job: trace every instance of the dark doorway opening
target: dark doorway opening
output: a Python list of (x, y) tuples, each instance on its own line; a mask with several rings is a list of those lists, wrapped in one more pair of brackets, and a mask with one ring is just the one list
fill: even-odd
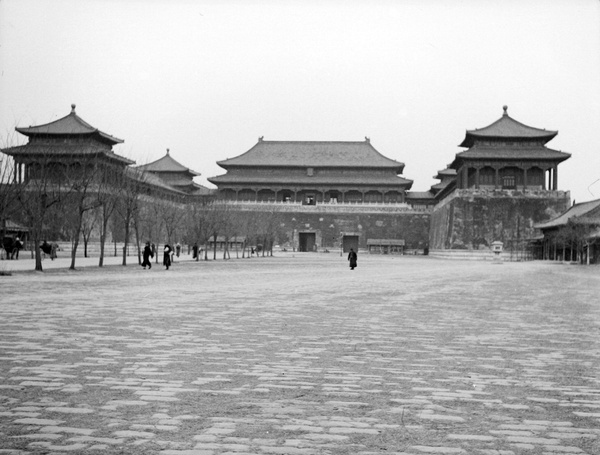
[(315, 250), (316, 238), (316, 233), (299, 233), (299, 252), (311, 252)]
[(355, 235), (345, 235), (344, 234), (342, 243), (343, 247), (343, 252), (346, 253), (350, 251), (350, 248), (354, 249), (354, 251), (358, 251), (359, 239), (359, 237)]

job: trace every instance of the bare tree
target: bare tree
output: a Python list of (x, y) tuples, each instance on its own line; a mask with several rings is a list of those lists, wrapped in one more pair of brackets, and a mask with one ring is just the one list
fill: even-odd
[(47, 153), (38, 153), (35, 157), (36, 161), (30, 164), (27, 169), (27, 174), (21, 183), (16, 183), (17, 198), (30, 230), (30, 234), (35, 250), (35, 271), (43, 271), (41, 251), (39, 247), (44, 237), (44, 228), (50, 209), (57, 209), (68, 195), (71, 188), (66, 183), (66, 166), (53, 160), (52, 154), (48, 151)]
[(115, 211), (123, 225), (124, 231), (124, 240), (122, 265), (127, 266), (127, 253), (131, 228), (138, 211), (140, 203), (140, 198), (145, 179), (143, 172), (134, 168), (126, 168), (124, 177), (122, 181), (120, 197), (116, 205)]

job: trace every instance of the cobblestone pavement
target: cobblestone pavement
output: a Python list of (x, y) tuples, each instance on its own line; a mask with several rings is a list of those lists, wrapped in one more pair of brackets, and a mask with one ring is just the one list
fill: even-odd
[(0, 279), (0, 454), (158, 454), (162, 455), (325, 454), (408, 454), (541, 455), (600, 454), (600, 269), (539, 262), (498, 264), (436, 260), (424, 257), (359, 256), (359, 267), (352, 272), (339, 254), (284, 254), (271, 258), (176, 264), (168, 271), (156, 266), (148, 271), (135, 266), (18, 273)]

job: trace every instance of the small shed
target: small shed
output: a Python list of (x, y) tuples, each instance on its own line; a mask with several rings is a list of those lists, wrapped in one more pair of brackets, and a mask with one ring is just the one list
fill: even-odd
[(369, 254), (403, 254), (405, 245), (405, 239), (367, 239), (367, 246)]

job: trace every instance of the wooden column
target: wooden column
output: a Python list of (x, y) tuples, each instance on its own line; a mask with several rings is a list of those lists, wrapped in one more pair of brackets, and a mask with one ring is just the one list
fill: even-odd
[(523, 183), (524, 189), (527, 189), (528, 183), (528, 175), (527, 173), (528, 169), (526, 166), (523, 170)]
[(480, 187), (480, 180), (479, 182), (480, 174), (480, 168), (478, 167), (476, 168), (475, 185), (476, 189), (479, 189)]
[(499, 172), (499, 168), (497, 167), (495, 167), (495, 189), (497, 189), (500, 187)]
[(556, 191), (557, 189), (557, 167), (556, 164), (553, 168), (553, 177), (552, 184), (553, 188), (552, 189)]

